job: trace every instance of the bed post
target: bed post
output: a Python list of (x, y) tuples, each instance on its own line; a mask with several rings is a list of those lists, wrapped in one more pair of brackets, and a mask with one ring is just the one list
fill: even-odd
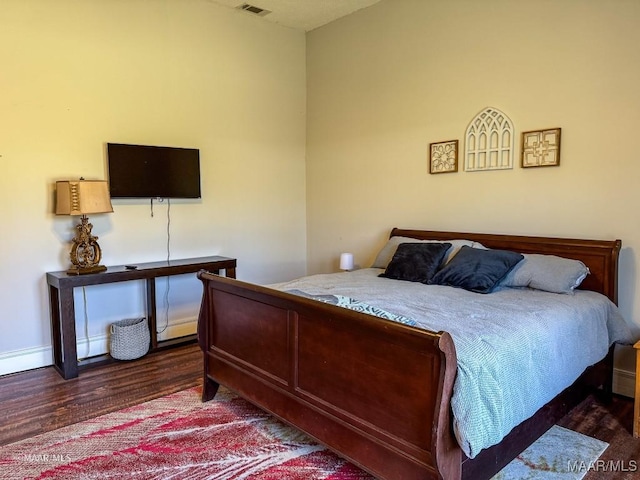
[(437, 410), (435, 414), (435, 424), (432, 434), (432, 443), (435, 447), (435, 461), (438, 472), (446, 479), (460, 479), (462, 475), (462, 453), (454, 436), (452, 425), (452, 420), (450, 403), (457, 371), (457, 357), (452, 337), (448, 332), (439, 331), (438, 347), (444, 356), (444, 360), (441, 364), (441, 377), (442, 385), (437, 402)]
[(211, 379), (208, 374), (208, 354), (207, 356), (209, 333), (209, 323), (206, 318), (213, 318), (209, 315), (211, 310), (210, 301), (210, 297), (207, 286), (207, 283), (203, 280), (202, 275), (206, 271), (202, 270), (197, 274), (197, 278), (202, 282), (203, 288), (202, 299), (198, 318), (197, 329), (197, 337), (198, 343), (203, 353), (203, 371), (202, 402), (208, 401), (214, 398), (219, 388), (219, 384)]

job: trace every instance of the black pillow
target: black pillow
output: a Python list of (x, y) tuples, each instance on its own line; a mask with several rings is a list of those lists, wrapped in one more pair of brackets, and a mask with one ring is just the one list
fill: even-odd
[(387, 278), (415, 282), (428, 283), (439, 268), (448, 250), (451, 246), (451, 243), (445, 243), (436, 242), (432, 243), (401, 243), (398, 247), (391, 261), (384, 272), (378, 276)]
[(507, 274), (512, 268), (524, 258), (522, 254), (505, 250), (479, 249), (463, 246), (455, 256), (450, 260), (448, 264), (435, 274), (430, 283), (456, 287), (479, 293), (490, 293), (493, 289)]

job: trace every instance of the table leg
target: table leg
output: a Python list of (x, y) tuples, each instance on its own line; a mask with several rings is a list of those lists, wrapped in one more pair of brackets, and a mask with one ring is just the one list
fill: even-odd
[(52, 324), (54, 336), (54, 359), (56, 367), (64, 379), (76, 378), (78, 375), (78, 365), (75, 322), (75, 313), (73, 293), (73, 289), (63, 289), (58, 290), (53, 296), (57, 299), (54, 309), (57, 319), (52, 318)]
[(62, 354), (61, 331), (61, 327), (59, 297), (59, 290), (53, 286), (49, 285), (49, 299), (52, 340), (52, 352), (54, 365), (57, 370), (61, 372), (63, 363)]
[(150, 347), (151, 351), (155, 350), (158, 346), (157, 333), (156, 299), (156, 287), (155, 278), (149, 278), (146, 282), (146, 297), (148, 326), (150, 330)]

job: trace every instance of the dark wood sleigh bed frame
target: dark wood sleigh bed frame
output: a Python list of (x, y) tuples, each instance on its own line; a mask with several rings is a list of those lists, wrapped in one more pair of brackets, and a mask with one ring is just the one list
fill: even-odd
[[(201, 271), (198, 275), (204, 287), (198, 327), (198, 341), (204, 353), (203, 401), (212, 400), (221, 384), (268, 412), (305, 432), (337, 453), (377, 477), (385, 479), (489, 479), (597, 387), (610, 396), (613, 364), (613, 346), (604, 359), (590, 368), (571, 386), (517, 427), (500, 443), (482, 451), (473, 459), (466, 458), (453, 435), (450, 403), (456, 371), (456, 352), (450, 335), (445, 332), (428, 332), (339, 307)], [(393, 229), (390, 235), (443, 241), (462, 238), (480, 242), (489, 248), (556, 255), (581, 260), (589, 267), (591, 273), (580, 287), (602, 293), (617, 303), (617, 267), (621, 240), (607, 241)]]

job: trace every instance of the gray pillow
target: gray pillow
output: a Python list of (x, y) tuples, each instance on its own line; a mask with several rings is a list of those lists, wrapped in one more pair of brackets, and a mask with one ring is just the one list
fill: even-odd
[[(445, 241), (433, 240), (419, 240), (414, 238), (398, 236), (394, 236), (389, 239), (384, 247), (379, 252), (371, 267), (386, 269), (393, 257), (400, 243), (445, 243)], [(467, 240), (447, 240), (446, 243), (452, 244), (446, 254), (444, 262), (446, 264), (458, 251), (463, 246), (476, 246), (480, 244)]]
[(524, 260), (511, 270), (505, 278), (501, 281), (500, 286), (505, 287), (525, 287), (555, 293), (573, 293), (590, 272), (588, 268), (580, 261), (551, 255), (533, 254), (524, 254)]

